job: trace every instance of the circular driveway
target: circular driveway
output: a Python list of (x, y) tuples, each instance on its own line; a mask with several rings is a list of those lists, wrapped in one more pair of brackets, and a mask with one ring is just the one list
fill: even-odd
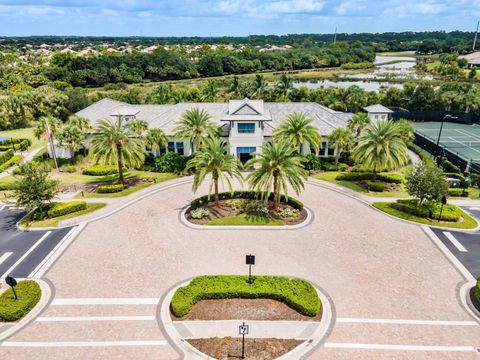
[[(464, 280), (419, 226), (405, 223), (389, 217), (356, 200), (323, 187), (311, 180), (299, 198), (313, 211), (314, 219), (308, 226), (296, 230), (248, 229), (235, 230), (217, 229), (197, 230), (184, 226), (179, 219), (179, 212), (195, 197), (207, 192), (207, 184), (193, 195), (190, 184), (184, 184), (158, 192), (108, 217), (88, 224), (46, 275), (56, 288), (55, 299), (104, 298), (159, 298), (173, 285), (187, 278), (203, 274), (245, 274), (248, 270), (244, 262), (245, 254), (256, 254), (254, 274), (289, 275), (305, 278), (321, 286), (331, 297), (335, 307), (337, 321), (325, 347), (320, 347), (311, 355), (311, 359), (376, 358), (428, 358), (475, 359), (477, 355), (466, 348), (480, 346), (480, 326), (476, 326), (457, 300), (456, 289)], [(35, 322), (9, 340), (14, 341), (91, 341), (113, 339), (155, 340), (164, 338), (155, 322), (119, 322)], [(6, 353), (18, 359), (33, 353), (39, 358), (48, 358), (68, 354), (74, 358), (88, 357), (121, 358), (130, 354), (147, 358), (172, 359), (179, 355), (167, 344), (162, 347), (126, 347), (120, 350), (114, 346), (99, 350), (86, 347), (44, 348), (40, 349), (22, 348), (8, 349)], [(136, 316), (155, 315), (155, 305), (126, 305), (112, 304), (103, 306), (89, 305), (51, 306), (43, 316), (91, 316), (129, 314)], [(406, 346), (406, 349), (374, 349), (340, 344), (373, 344)], [(412, 348), (408, 346), (445, 347), (445, 351)], [(444, 324), (421, 324), (423, 320), (448, 321)], [(390, 323), (384, 319), (407, 320), (404, 324)], [(369, 322), (364, 319), (383, 320)]]

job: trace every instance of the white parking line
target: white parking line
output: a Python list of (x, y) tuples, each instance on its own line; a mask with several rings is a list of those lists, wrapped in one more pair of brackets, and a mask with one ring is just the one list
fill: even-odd
[(35, 321), (42, 322), (74, 322), (95, 321), (152, 321), (156, 320), (156, 316), (84, 316), (82, 317), (68, 316), (66, 317), (38, 317)]
[(157, 305), (161, 299), (157, 298), (59, 298), (52, 301), (51, 305), (63, 306), (76, 305)]
[(61, 342), (22, 342), (6, 341), (0, 344), (0, 346), (7, 347), (111, 347), (134, 346), (164, 346), (168, 343), (164, 340), (137, 340), (135, 341), (83, 341)]
[(357, 318), (337, 318), (335, 322), (342, 323), (360, 323), (383, 324), (387, 324), (410, 325), (421, 325), (444, 326), (480, 326), (476, 321), (461, 321), (439, 320), (422, 320), (388, 319), (379, 319)]
[(449, 241), (450, 240), (452, 244), (456, 247), (458, 251), (463, 252), (468, 252), (466, 248), (449, 232), (443, 232)]
[(43, 235), (24, 255), (14, 264), (2, 275), (2, 278), (4, 278), (10, 274), (28, 255), (46, 239), (51, 233), (51, 231), (49, 231)]
[(7, 258), (13, 254), (12, 252), (7, 252), (3, 254), (0, 258), (0, 266), (5, 260), (9, 259)]
[(470, 210), (479, 211), (480, 211), (480, 207), (469, 207), (468, 209)]
[(435, 346), (413, 345), (382, 344), (373, 344), (351, 343), (341, 343), (327, 342), (323, 345), (327, 348), (354, 349), (379, 350), (390, 350), (413, 351), (419, 351), (442, 352), (476, 352), (475, 347), (471, 346)]

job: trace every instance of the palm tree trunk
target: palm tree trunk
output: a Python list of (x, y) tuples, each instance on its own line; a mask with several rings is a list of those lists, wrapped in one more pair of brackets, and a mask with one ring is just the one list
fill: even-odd
[(123, 171), (122, 151), (122, 149), (121, 145), (117, 145), (117, 160), (119, 177), (119, 181), (123, 184), (125, 184), (125, 181)]
[(339, 159), (340, 155), (340, 147), (341, 146), (337, 145), (336, 150), (335, 165), (338, 166)]
[(274, 176), (273, 200), (273, 209), (276, 210), (278, 209), (278, 187), (277, 176)]
[(373, 176), (372, 180), (375, 181), (376, 181), (376, 166), (374, 166), (373, 171)]
[(214, 192), (215, 204), (218, 205), (219, 201), (219, 193), (218, 178), (215, 178), (214, 176)]

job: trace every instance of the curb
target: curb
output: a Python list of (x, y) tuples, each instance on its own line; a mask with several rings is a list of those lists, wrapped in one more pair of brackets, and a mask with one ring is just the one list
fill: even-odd
[[(321, 302), (322, 308), (322, 317), (319, 324), (311, 337), (303, 342), (291, 351), (277, 358), (281, 360), (291, 360), (304, 359), (316, 349), (323, 344), (332, 331), (335, 321), (335, 309), (330, 296), (314, 283), (309, 281), (316, 290)], [(192, 360), (201, 359), (215, 359), (201, 352), (184, 340), (175, 327), (172, 319), (170, 315), (170, 304), (176, 290), (180, 287), (188, 285), (194, 277), (177, 284), (170, 288), (166, 294), (162, 297), (157, 310), (157, 320), (162, 331), (170, 344), (184, 354), (184, 359)]]

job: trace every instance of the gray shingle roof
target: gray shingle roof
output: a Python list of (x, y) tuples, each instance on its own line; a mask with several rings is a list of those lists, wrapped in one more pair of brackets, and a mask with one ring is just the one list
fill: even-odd
[[(178, 120), (185, 111), (197, 107), (202, 108), (210, 114), (214, 123), (220, 127), (224, 126), (225, 122), (221, 120), (229, 119), (229, 103), (180, 103), (173, 105), (131, 105), (119, 101), (108, 99), (103, 99), (78, 112), (76, 115), (86, 118), (94, 122), (103, 118), (108, 118), (113, 114), (120, 112), (124, 112), (126, 108), (131, 112), (137, 111), (136, 118), (146, 120), (151, 128), (161, 128), (170, 136), (174, 134), (174, 129)], [(316, 103), (269, 103), (267, 102), (263, 104), (264, 111), (272, 120), (265, 122), (265, 136), (271, 136), (275, 127), (287, 116), (296, 112), (304, 113), (308, 116), (314, 119), (313, 123), (319, 130), (321, 134), (325, 136), (330, 134), (333, 130), (339, 127), (345, 127), (348, 120), (352, 114), (338, 112), (325, 107)]]
[(376, 105), (371, 105), (364, 108), (362, 109), (370, 113), (392, 113), (394, 112), (390, 109), (380, 104), (374, 104)]

